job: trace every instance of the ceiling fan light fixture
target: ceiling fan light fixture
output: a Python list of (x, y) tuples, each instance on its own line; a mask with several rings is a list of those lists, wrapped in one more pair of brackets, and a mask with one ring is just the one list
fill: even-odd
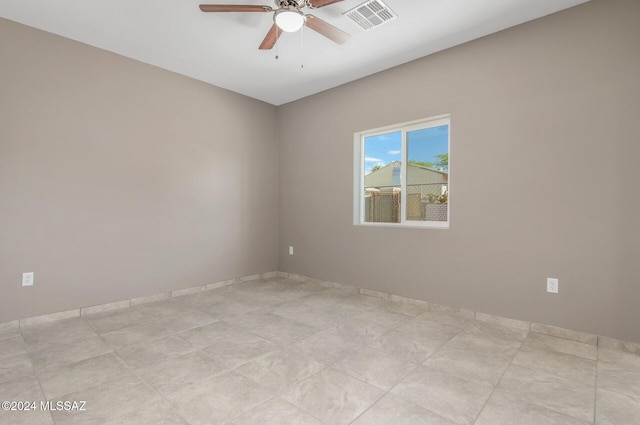
[(283, 8), (276, 11), (274, 15), (274, 20), (276, 24), (282, 31), (289, 32), (295, 32), (299, 30), (304, 26), (305, 22), (305, 17), (303, 13), (298, 10), (294, 9)]

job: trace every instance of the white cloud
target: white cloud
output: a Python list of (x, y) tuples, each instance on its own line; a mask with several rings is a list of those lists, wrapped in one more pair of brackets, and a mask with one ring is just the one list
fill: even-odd
[(393, 150), (386, 152), (391, 155), (397, 155), (401, 154), (401, 150)]
[(369, 162), (374, 163), (377, 165), (384, 165), (384, 161), (382, 159), (371, 157), (365, 157), (365, 162)]

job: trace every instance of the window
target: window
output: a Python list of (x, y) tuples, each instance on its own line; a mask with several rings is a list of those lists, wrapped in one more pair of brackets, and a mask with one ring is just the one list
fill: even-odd
[(448, 228), (450, 213), (450, 166), (449, 159), (450, 137), (450, 117), (446, 115), (374, 130), (356, 133), (354, 137), (354, 224), (361, 225), (429, 227)]

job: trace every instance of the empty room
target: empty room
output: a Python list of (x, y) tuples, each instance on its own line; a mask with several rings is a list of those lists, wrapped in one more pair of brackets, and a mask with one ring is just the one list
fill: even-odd
[(0, 11), (0, 423), (11, 425), (123, 424), (220, 425), (630, 425), (640, 424), (640, 75), (640, 1), (634, 0), (231, 0), (198, 2), (1, 0)]

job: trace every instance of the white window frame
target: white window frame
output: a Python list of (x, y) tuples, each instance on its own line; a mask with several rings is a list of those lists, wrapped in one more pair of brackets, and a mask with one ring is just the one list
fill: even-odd
[[(354, 133), (354, 193), (353, 224), (359, 226), (382, 227), (407, 227), (441, 229), (450, 229), (451, 217), (451, 152), (450, 148), (451, 138), (451, 118), (450, 113), (436, 116)], [(428, 128), (441, 126), (446, 124), (449, 129), (448, 133), (447, 148), (449, 156), (447, 191), (448, 195), (447, 221), (415, 221), (406, 219), (406, 165), (407, 132)], [(364, 222), (364, 216), (364, 172), (365, 168), (364, 153), (364, 142), (366, 137), (401, 131), (401, 152), (401, 219), (400, 223), (392, 223)]]

